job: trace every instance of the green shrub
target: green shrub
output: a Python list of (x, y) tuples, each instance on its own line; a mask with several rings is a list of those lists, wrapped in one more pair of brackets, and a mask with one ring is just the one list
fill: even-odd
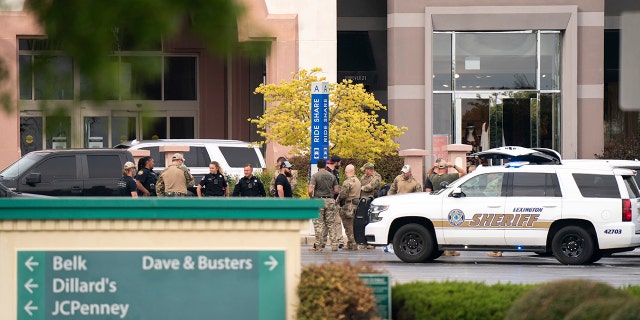
[(351, 319), (355, 320), (366, 319), (377, 319), (376, 301), (372, 289), (365, 284), (363, 280), (358, 277), (358, 273), (377, 273), (370, 264), (360, 263), (353, 265), (348, 261), (342, 262), (333, 262), (317, 265), (311, 265), (303, 267), (301, 278), (297, 291), (300, 302), (297, 312), (297, 319)]
[(578, 305), (565, 316), (563, 320), (598, 320), (607, 319), (626, 304), (632, 301), (636, 304), (640, 303), (640, 301), (633, 297), (619, 298), (604, 298), (586, 301)]
[(602, 159), (617, 159), (632, 160), (640, 158), (640, 137), (631, 137), (624, 140), (623, 142), (613, 140), (605, 142), (603, 153), (593, 155), (597, 158)]
[(625, 304), (612, 314), (608, 319), (611, 320), (638, 320), (640, 313), (640, 302), (636, 299), (632, 299)]
[(427, 319), (479, 319), (503, 319), (506, 311), (512, 302), (516, 300), (534, 285), (508, 284), (487, 285), (482, 283), (468, 282), (414, 282), (410, 283), (397, 285), (392, 288), (392, 318), (398, 320)]
[(520, 320), (525, 319), (556, 319), (560, 320), (565, 318), (572, 310), (585, 301), (591, 301), (602, 298), (617, 299), (631, 299), (629, 293), (599, 282), (583, 280), (565, 280), (544, 284), (531, 290), (524, 295), (510, 307), (506, 314), (505, 320), (516, 319)]

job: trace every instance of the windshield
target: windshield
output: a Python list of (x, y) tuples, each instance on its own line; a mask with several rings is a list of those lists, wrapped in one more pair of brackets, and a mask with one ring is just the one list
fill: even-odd
[(18, 160), (8, 167), (3, 170), (0, 174), (2, 179), (15, 179), (23, 172), (29, 169), (46, 154), (40, 153), (30, 153)]

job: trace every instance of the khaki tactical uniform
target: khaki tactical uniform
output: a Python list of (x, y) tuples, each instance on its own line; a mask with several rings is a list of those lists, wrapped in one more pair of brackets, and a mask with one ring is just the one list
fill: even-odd
[(400, 194), (418, 192), (422, 192), (422, 188), (420, 183), (412, 176), (408, 179), (404, 179), (403, 174), (399, 174), (394, 180), (388, 192), (388, 195)]
[(334, 175), (325, 170), (319, 170), (310, 177), (309, 185), (314, 185), (314, 198), (320, 198), (324, 200), (325, 206), (319, 210), (319, 217), (312, 220), (314, 226), (315, 238), (314, 247), (317, 251), (321, 251), (326, 244), (328, 235), (333, 251), (338, 250), (339, 237), (336, 231), (340, 229), (335, 202), (333, 195), (334, 186), (339, 185)]
[(368, 175), (364, 174), (360, 179), (361, 185), (362, 185), (360, 194), (360, 198), (375, 197), (380, 187), (382, 179), (378, 173), (374, 171), (373, 175)]
[(346, 250), (357, 250), (357, 245), (355, 241), (353, 227), (354, 229), (354, 216), (360, 197), (361, 183), (357, 177), (353, 176), (346, 179), (343, 184), (337, 199), (341, 205), (340, 210), (340, 214), (347, 238)]
[(160, 175), (156, 183), (156, 192), (159, 197), (172, 197), (187, 196), (187, 187), (195, 185), (194, 179), (186, 167), (176, 165), (172, 164), (165, 169)]

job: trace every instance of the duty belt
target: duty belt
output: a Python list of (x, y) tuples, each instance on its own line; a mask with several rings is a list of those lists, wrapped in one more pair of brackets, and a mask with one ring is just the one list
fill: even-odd
[(183, 197), (187, 195), (185, 193), (177, 192), (166, 192), (165, 195), (167, 197)]
[(359, 204), (360, 199), (359, 198), (355, 198), (351, 200), (352, 205), (353, 204), (357, 204), (355, 205)]

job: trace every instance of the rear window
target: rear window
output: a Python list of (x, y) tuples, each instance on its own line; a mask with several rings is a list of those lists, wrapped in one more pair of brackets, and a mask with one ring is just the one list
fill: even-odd
[(590, 198), (621, 198), (617, 183), (614, 175), (583, 174), (573, 174), (574, 179), (583, 197)]
[(122, 177), (123, 166), (118, 155), (87, 155), (88, 168), (89, 174), (88, 173), (89, 178), (94, 179), (108, 178), (115, 179)]
[(562, 196), (558, 180), (556, 174), (548, 173), (514, 173), (511, 191), (511, 196), (520, 197), (560, 197)]
[(243, 167), (247, 164), (251, 164), (255, 168), (261, 168), (262, 165), (254, 148), (242, 147), (230, 147), (227, 146), (223, 147), (219, 147), (220, 150), (227, 162), (230, 167)]
[[(205, 147), (195, 147), (191, 146), (188, 152), (184, 152), (185, 164), (188, 167), (208, 167), (211, 161), (208, 153)], [(144, 147), (139, 149), (150, 151), (150, 156), (154, 159), (157, 166), (161, 167), (165, 167), (164, 153), (159, 152), (159, 146), (152, 147)]]
[(640, 196), (640, 190), (638, 190), (638, 188), (636, 180), (634, 180), (636, 176), (623, 176), (623, 179), (629, 195), (634, 198), (639, 198)]

